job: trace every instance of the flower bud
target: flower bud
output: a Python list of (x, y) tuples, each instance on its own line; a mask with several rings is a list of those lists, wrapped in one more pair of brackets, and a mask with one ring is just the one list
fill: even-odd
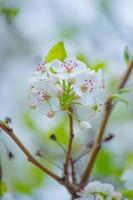
[(83, 128), (88, 129), (92, 127), (90, 123), (86, 121), (81, 121), (80, 123), (80, 127)]
[(51, 118), (54, 117), (55, 113), (54, 111), (50, 111), (47, 113), (47, 117)]

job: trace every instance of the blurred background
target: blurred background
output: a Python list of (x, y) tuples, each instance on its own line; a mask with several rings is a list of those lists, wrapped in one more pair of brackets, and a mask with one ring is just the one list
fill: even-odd
[[(85, 59), (88, 59), (90, 63), (95, 64), (104, 65), (104, 74), (107, 85), (107, 92), (114, 90), (122, 74), (126, 70), (127, 65), (123, 57), (123, 52), (126, 45), (133, 56), (133, 0), (114, 0), (110, 1), (106, 0), (37, 0), (39, 1), (23, 0), (19, 1), (15, 0), (0, 0), (0, 99), (0, 119), (7, 117), (12, 118), (12, 125), (17, 135), (31, 151), (35, 155), (39, 149), (43, 154), (44, 158), (36, 158), (52, 170), (60, 174), (62, 173), (60, 168), (50, 163), (53, 162), (61, 166), (63, 163), (64, 154), (58, 144), (49, 139), (50, 134), (55, 134), (62, 145), (66, 146), (68, 137), (67, 120), (65, 116), (57, 116), (53, 119), (49, 119), (28, 109), (28, 103), (27, 92), (28, 86), (28, 80), (33, 74), (35, 67), (44, 57), (53, 44), (63, 39), (67, 51), (71, 54), (77, 55)], [(25, 157), (17, 147), (4, 133), (0, 132), (0, 155), (2, 170), (2, 176), (7, 192), (7, 196), (1, 198), (10, 200), (14, 199), (19, 200), (48, 200), (49, 198), (57, 200), (67, 200), (71, 198), (64, 188), (27, 162)], [(128, 168), (133, 167), (133, 93), (131, 92), (125, 95), (129, 102), (129, 107), (119, 102), (111, 117), (110, 122), (106, 131), (107, 136), (110, 133), (115, 135), (114, 139), (107, 143), (103, 144), (103, 149), (98, 157), (92, 177), (92, 180), (100, 180), (107, 181), (114, 184), (118, 188), (124, 188), (124, 184), (120, 178), (124, 171)], [(75, 124), (75, 131), (76, 137), (73, 149), (73, 157), (75, 158), (84, 151), (88, 142), (92, 141), (98, 128), (101, 117), (93, 122), (93, 128), (88, 132), (81, 132)], [(76, 163), (79, 178), (84, 168), (88, 157), (86, 156)], [(133, 77), (127, 83), (127, 88), (133, 88)]]

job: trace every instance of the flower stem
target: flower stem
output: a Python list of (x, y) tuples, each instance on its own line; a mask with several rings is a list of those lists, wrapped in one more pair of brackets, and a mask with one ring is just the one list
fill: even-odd
[(69, 163), (71, 159), (72, 146), (73, 142), (74, 135), (73, 130), (73, 110), (71, 109), (70, 108), (69, 121), (70, 130), (69, 135), (69, 142), (67, 151), (66, 156), (65, 162), (64, 165), (64, 176), (65, 180), (68, 180), (68, 173)]
[[(101, 148), (101, 144), (108, 121), (113, 108), (115, 104), (112, 104), (112, 100), (109, 95), (109, 97), (107, 98), (105, 110), (101, 124), (99, 131), (94, 143), (90, 156), (90, 158), (84, 173), (83, 174), (80, 184), (81, 188), (85, 188), (84, 187), (87, 183), (90, 177), (95, 161), (99, 152)], [(133, 68), (133, 59), (129, 64), (127, 70), (124, 75), (117, 88), (118, 90), (123, 88), (128, 80)]]

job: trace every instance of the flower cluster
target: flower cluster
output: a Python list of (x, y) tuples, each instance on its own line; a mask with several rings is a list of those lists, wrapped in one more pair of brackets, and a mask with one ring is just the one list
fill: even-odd
[(79, 197), (77, 200), (120, 200), (121, 196), (121, 194), (115, 191), (113, 186), (110, 184), (106, 183), (102, 183), (98, 181), (94, 181), (94, 182), (89, 183), (82, 192), (78, 193)]
[(45, 115), (49, 117), (53, 117), (56, 113), (61, 111), (68, 112), (72, 109), (75, 117), (80, 122), (82, 127), (90, 128), (90, 124), (88, 122), (92, 116), (96, 116), (101, 110), (104, 104), (104, 93), (105, 95), (104, 82), (102, 76), (102, 71), (100, 70), (97, 72), (91, 70), (82, 62), (74, 58), (70, 59), (68, 58), (62, 62), (56, 59), (49, 63), (45, 62), (38, 65), (35, 72), (33, 77), (29, 81), (29, 104), (32, 109), (36, 109), (40, 111)]

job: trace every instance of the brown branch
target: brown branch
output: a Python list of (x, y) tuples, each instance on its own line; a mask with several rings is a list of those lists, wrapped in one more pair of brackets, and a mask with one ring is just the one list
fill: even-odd
[(63, 168), (56, 163), (50, 159), (45, 155), (43, 153), (42, 154), (40, 150), (37, 150), (36, 155), (37, 156), (43, 159), (50, 164), (61, 170), (63, 170)]
[[(90, 153), (91, 150), (94, 144), (94, 141), (91, 142), (90, 141), (87, 145), (87, 147), (86, 151), (82, 152), (78, 157), (73, 160), (73, 163), (77, 163), (79, 160), (89, 153)], [(107, 137), (103, 138), (102, 143), (104, 142), (108, 142), (114, 138), (114, 135), (113, 134), (109, 134)]]
[(69, 137), (69, 141), (68, 148), (66, 153), (66, 157), (64, 165), (64, 176), (65, 180), (68, 180), (68, 173), (69, 163), (71, 159), (71, 155), (73, 140), (74, 136), (73, 129), (73, 110), (71, 109), (70, 108), (69, 119), (70, 132), (69, 135), (70, 133)]
[(71, 157), (70, 161), (71, 165), (72, 177), (73, 184), (77, 183), (77, 176), (75, 168), (75, 164), (72, 159)]
[[(115, 104), (112, 104), (112, 100), (109, 96), (106, 102), (106, 106), (104, 114), (99, 131), (99, 132), (97, 136), (91, 152), (90, 158), (84, 173), (83, 174), (80, 184), (82, 188), (86, 185), (90, 177), (91, 172), (93, 168), (94, 164), (98, 154), (101, 147), (101, 142), (107, 125), (110, 115)], [(133, 59), (129, 64), (127, 70), (124, 75), (118, 86), (118, 90), (123, 88), (125, 85), (132, 71), (133, 67)]]
[(58, 182), (63, 184), (62, 179), (58, 176), (45, 167), (39, 162), (35, 159), (25, 146), (23, 144), (17, 137), (11, 128), (8, 127), (5, 123), (0, 121), (0, 127), (6, 134), (10, 136), (11, 139), (12, 137), (12, 139), (17, 145), (26, 156), (29, 162), (30, 162), (34, 165), (36, 166), (48, 175)]
[(77, 157), (77, 158), (73, 160), (73, 163), (76, 163), (82, 158), (90, 152), (91, 148), (89, 149), (88, 149)]
[(77, 191), (79, 191), (79, 187), (76, 185), (72, 184), (68, 181), (66, 181), (62, 178), (58, 176), (45, 167), (32, 156), (32, 155), (19, 139), (17, 137), (13, 131), (5, 122), (1, 121), (0, 122), (0, 128), (14, 141), (21, 150), (26, 156), (29, 162), (30, 162), (34, 165), (38, 167), (40, 169), (45, 173), (51, 177), (59, 183), (63, 185), (73, 197), (77, 197)]
[[(77, 183), (77, 176), (75, 168), (75, 165), (73, 161), (73, 159), (71, 156), (70, 161), (71, 169), (71, 173), (67, 173), (72, 176), (72, 181), (73, 183)], [(67, 152), (67, 151), (63, 145), (58, 141), (57, 137), (53, 134), (50, 136), (50, 140), (51, 139), (55, 142), (56, 142), (57, 145), (62, 149), (66, 156)]]

